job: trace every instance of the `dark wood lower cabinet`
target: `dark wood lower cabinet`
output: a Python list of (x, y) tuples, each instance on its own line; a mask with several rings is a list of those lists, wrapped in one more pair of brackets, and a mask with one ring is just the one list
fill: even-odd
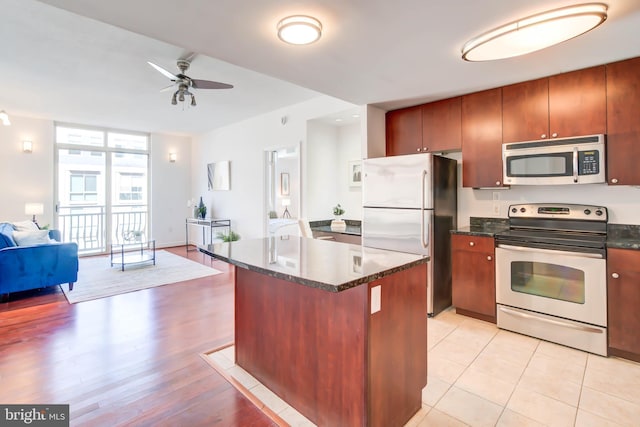
[(640, 362), (640, 251), (610, 248), (607, 251), (608, 295), (608, 328), (609, 354), (622, 357)]
[[(399, 426), (404, 424), (421, 408), (421, 391), (427, 380), (427, 329), (426, 280), (427, 266), (423, 264), (341, 292), (330, 292), (298, 284), (241, 268), (236, 268), (235, 331), (236, 362), (315, 424), (321, 426)], [(381, 311), (371, 314), (371, 288), (381, 286)]]
[(484, 237), (465, 235), (452, 235), (452, 282), (453, 304), (456, 308), (457, 313), (496, 323), (495, 271), (495, 256), (494, 239), (490, 237)]

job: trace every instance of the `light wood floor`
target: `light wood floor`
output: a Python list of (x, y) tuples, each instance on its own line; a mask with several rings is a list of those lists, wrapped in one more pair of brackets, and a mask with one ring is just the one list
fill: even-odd
[[(104, 426), (274, 426), (269, 419), (208, 365), (199, 355), (233, 341), (233, 270), (227, 265), (194, 251), (189, 253), (189, 258), (224, 272), (219, 275), (192, 280), (98, 300), (69, 305), (58, 287), (14, 296), (8, 302), (0, 304), (0, 402), (32, 404), (61, 403), (70, 404), (71, 425)], [(186, 257), (185, 247), (165, 249)]]

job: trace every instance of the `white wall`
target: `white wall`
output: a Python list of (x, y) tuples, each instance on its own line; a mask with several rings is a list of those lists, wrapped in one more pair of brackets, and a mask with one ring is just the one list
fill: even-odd
[(338, 127), (314, 121), (309, 121), (307, 132), (308, 139), (306, 157), (314, 161), (308, 161), (304, 176), (307, 182), (306, 189), (306, 208), (304, 216), (310, 221), (332, 219), (332, 207), (339, 203), (340, 196), (338, 196), (339, 182), (337, 178), (339, 174), (338, 142)]
[(362, 220), (362, 196), (361, 187), (349, 187), (349, 162), (362, 159), (361, 140), (361, 125), (357, 123), (351, 125), (337, 126), (315, 121), (309, 121), (307, 133), (307, 158), (313, 160), (307, 163), (307, 168), (304, 175), (307, 180), (307, 192), (306, 217), (310, 220), (324, 220), (333, 219), (332, 208), (340, 203), (345, 211), (344, 219)]
[[(321, 96), (308, 101), (281, 109), (221, 128), (195, 138), (192, 153), (192, 199), (202, 196), (213, 216), (219, 218), (229, 218), (232, 222), (232, 229), (240, 234), (243, 239), (266, 236), (266, 213), (264, 209), (264, 150), (281, 148), (301, 144), (301, 168), (303, 175), (309, 161), (307, 157), (307, 120), (352, 108), (355, 105), (327, 96)], [(231, 191), (207, 191), (206, 164), (218, 160), (231, 160)], [(301, 177), (301, 214), (306, 215), (306, 198), (314, 197), (307, 189), (308, 183)], [(282, 124), (282, 117), (287, 117), (286, 124)]]
[(345, 210), (344, 219), (362, 220), (362, 186), (349, 186), (350, 171), (349, 168), (349, 161), (362, 161), (361, 138), (361, 128), (359, 123), (352, 125), (338, 127), (338, 158), (337, 165), (338, 169), (337, 174), (338, 179), (337, 200)]
[[(156, 240), (156, 245), (162, 247), (184, 245), (185, 241), (185, 217), (192, 216), (193, 210), (187, 207), (187, 203), (191, 181), (191, 138), (156, 134), (151, 135), (151, 174), (152, 180), (151, 189), (152, 233)], [(175, 162), (169, 162), (169, 152), (175, 152), (177, 157)]]
[[(29, 202), (44, 202), (44, 214), (38, 217), (38, 224), (56, 226), (53, 222), (55, 201), (54, 192), (54, 121), (11, 116), (12, 126), (0, 126), (0, 143), (3, 149), (0, 161), (0, 221), (12, 221), (29, 219), (24, 213), (24, 203)], [(184, 244), (184, 221), (189, 211), (186, 207), (190, 184), (190, 175), (191, 143), (190, 138), (156, 134), (151, 134), (151, 157), (152, 179), (151, 187), (152, 225), (152, 234), (158, 247), (164, 247)], [(33, 154), (22, 153), (22, 142), (25, 138), (33, 141)], [(178, 157), (176, 163), (170, 163), (168, 157), (169, 151), (175, 151)]]
[[(525, 203), (569, 203), (599, 205), (608, 208), (609, 218), (609, 223), (620, 224), (640, 224), (640, 187), (632, 186), (609, 186), (605, 184), (566, 185), (560, 186), (514, 186), (509, 189), (502, 190), (462, 188), (462, 170), (460, 162), (462, 158), (461, 153), (454, 153), (447, 156), (458, 160), (458, 180), (459, 184), (458, 197), (458, 226), (469, 226), (470, 216), (479, 217), (490, 217), (507, 218), (507, 211), (510, 204)], [(493, 193), (497, 193), (499, 209), (498, 215), (493, 210)]]
[[(28, 202), (44, 203), (44, 214), (37, 217), (38, 222), (42, 227), (48, 224), (53, 225), (54, 204), (53, 187), (53, 149), (54, 129), (52, 121), (19, 117), (11, 115), (11, 126), (0, 126), (0, 144), (2, 151), (0, 159), (0, 221), (18, 221), (31, 218), (24, 213), (24, 205)], [(31, 140), (33, 144), (33, 153), (22, 153), (22, 140)]]

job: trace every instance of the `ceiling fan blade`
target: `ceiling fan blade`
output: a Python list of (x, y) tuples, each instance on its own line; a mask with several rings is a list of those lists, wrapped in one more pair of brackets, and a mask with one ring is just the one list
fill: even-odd
[(206, 80), (191, 79), (192, 86), (197, 89), (229, 89), (235, 87), (229, 84), (212, 81)]
[(160, 90), (160, 92), (165, 92), (171, 90), (173, 90), (174, 89), (176, 85), (174, 84), (172, 84)]
[(177, 80), (178, 78), (173, 74), (161, 67), (151, 62), (148, 61), (146, 62), (162, 74), (168, 78), (172, 80)]

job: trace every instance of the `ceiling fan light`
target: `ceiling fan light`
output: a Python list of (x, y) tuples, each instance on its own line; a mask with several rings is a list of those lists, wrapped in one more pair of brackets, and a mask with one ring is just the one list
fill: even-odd
[(179, 94), (178, 99), (180, 102), (184, 102), (185, 98), (184, 93), (183, 91), (179, 91)]
[(174, 93), (172, 97), (171, 104), (173, 105), (177, 105), (177, 99), (176, 99), (178, 91), (174, 92)]
[(469, 61), (485, 61), (510, 58), (537, 51), (563, 42), (585, 33), (598, 26), (607, 19), (607, 5), (600, 3), (587, 3), (552, 10), (527, 17), (496, 28), (482, 34), (468, 41), (462, 48), (462, 59)]
[(285, 17), (277, 23), (278, 37), (283, 41), (290, 44), (299, 45), (303, 45), (310, 44), (316, 41), (320, 38), (322, 31), (322, 25), (319, 20), (313, 17), (304, 15), (296, 15)]
[(196, 106), (196, 102), (195, 95), (192, 94), (191, 97), (191, 106), (195, 107)]

